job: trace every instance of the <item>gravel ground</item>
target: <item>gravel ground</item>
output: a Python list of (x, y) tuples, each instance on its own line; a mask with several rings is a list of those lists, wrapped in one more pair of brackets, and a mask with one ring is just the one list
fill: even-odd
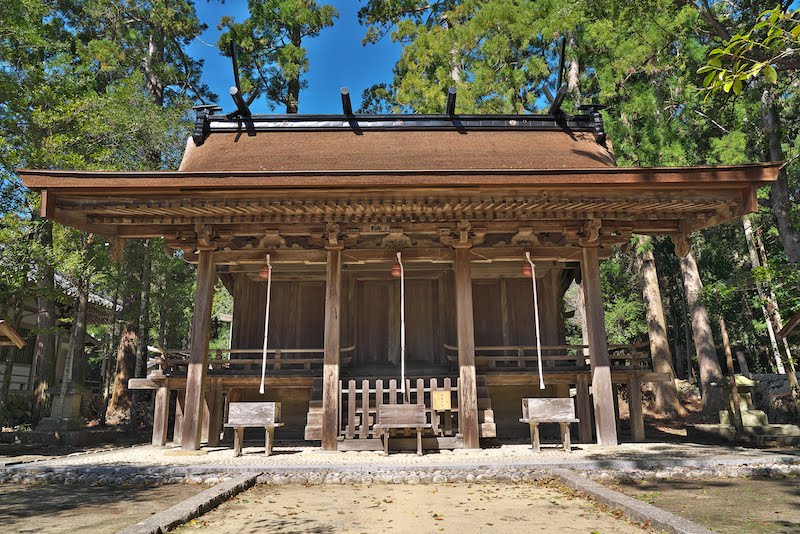
[(578, 445), (571, 454), (555, 446), (544, 448), (540, 454), (533, 453), (529, 444), (506, 444), (478, 450), (461, 450), (430, 452), (421, 457), (408, 453), (394, 453), (388, 456), (373, 451), (355, 452), (324, 452), (318, 447), (296, 444), (280, 444), (275, 447), (273, 456), (264, 456), (263, 445), (245, 447), (241, 457), (234, 458), (232, 449), (228, 447), (204, 448), (205, 455), (173, 455), (180, 449), (176, 447), (159, 448), (149, 445), (57, 458), (36, 462), (37, 467), (68, 467), (114, 465), (137, 466), (203, 466), (268, 468), (273, 467), (323, 467), (327, 468), (365, 466), (370, 467), (431, 467), (455, 465), (504, 466), (534, 463), (555, 465), (567, 462), (614, 460), (662, 460), (668, 458), (687, 459), (763, 458), (781, 454), (794, 454), (800, 459), (800, 452), (796, 449), (790, 451), (775, 449), (751, 449), (736, 447), (665, 443), (638, 443), (606, 448), (595, 445)]
[(302, 486), (280, 487), (256, 486), (177, 530), (181, 534), (187, 534), (198, 531), (220, 534), (292, 533), (307, 532), (323, 534), (385, 532), (414, 534), (428, 532), (474, 533), (478, 532), (531, 533), (565, 532), (642, 534), (645, 530), (598, 508), (586, 499), (565, 494), (550, 488), (529, 484), (470, 485), (459, 484), (445, 486), (386, 486), (310, 487)]

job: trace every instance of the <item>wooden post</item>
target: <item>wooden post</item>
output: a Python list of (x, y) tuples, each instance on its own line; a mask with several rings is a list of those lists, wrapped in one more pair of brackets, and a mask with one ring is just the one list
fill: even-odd
[[(322, 450), (333, 451), (337, 450), (339, 419), (338, 393), (340, 362), (340, 326), (341, 304), (341, 248), (328, 249), (327, 258), (326, 291), (324, 341), (323, 392), (323, 409)], [(355, 423), (351, 420), (349, 424), (351, 428)], [(354, 399), (347, 399), (351, 404)]]
[(202, 407), (201, 442), (208, 443), (209, 439), (210, 404), (211, 400), (210, 398), (211, 392), (207, 389), (206, 389), (203, 396)]
[(153, 425), (152, 444), (155, 446), (164, 446), (167, 441), (168, 422), (169, 418), (170, 392), (166, 386), (160, 386), (156, 392), (155, 397), (155, 401)]
[(596, 435), (598, 444), (604, 446), (610, 446), (619, 444), (616, 429), (613, 388), (611, 380), (610, 363), (604, 319), (598, 250), (594, 247), (583, 247), (582, 270), (582, 283), (584, 290), (589, 347), (592, 376), (592, 385)]
[(209, 412), (208, 433), (207, 442), (208, 446), (218, 446), (220, 442), (220, 436), (222, 431), (224, 403), (222, 387), (221, 381), (215, 381), (209, 390), (208, 395)]
[(205, 386), (208, 363), (208, 351), (211, 317), (211, 307), (216, 276), (213, 251), (209, 249), (200, 249), (198, 256), (196, 290), (191, 334), (190, 355), (186, 383), (186, 395), (181, 446), (183, 450), (199, 450), (201, 441), (202, 420)]
[(630, 428), (632, 441), (637, 442), (645, 441), (645, 431), (643, 415), (641, 387), (641, 383), (637, 375), (633, 374), (629, 378), (628, 385), (628, 401)]
[(464, 447), (468, 449), (475, 449), (480, 448), (474, 347), (474, 326), (471, 269), (469, 260), (470, 252), (469, 248), (455, 248), (455, 283), (458, 354), (460, 383), (459, 390), (459, 412), (460, 430), (464, 440)]
[(173, 443), (179, 445), (182, 443), (182, 431), (184, 416), (183, 418), (185, 401), (185, 390), (178, 390), (176, 397), (176, 404), (173, 437)]
[(578, 426), (578, 432), (579, 440), (583, 443), (589, 443), (593, 442), (592, 427), (591, 401), (589, 393), (589, 386), (587, 376), (583, 374), (578, 374), (576, 378), (576, 410), (579, 421)]

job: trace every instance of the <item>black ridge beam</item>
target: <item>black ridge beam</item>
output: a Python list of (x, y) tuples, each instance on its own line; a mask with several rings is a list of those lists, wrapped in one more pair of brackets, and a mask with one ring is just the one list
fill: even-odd
[(456, 88), (451, 86), (448, 90), (446, 105), (446, 114), (450, 116), (455, 115), (455, 111), (457, 91)]
[(240, 90), (240, 78), (239, 73), (238, 62), (237, 49), (235, 43), (232, 38), (230, 43), (232, 62), (235, 87)]
[(566, 84), (559, 87), (554, 100), (553, 101), (549, 110), (549, 115), (554, 115), (562, 113), (561, 106), (565, 98), (568, 91), (568, 88)]
[(351, 102), (349, 89), (347, 87), (343, 87), (340, 89), (342, 104), (343, 114), (347, 116), (352, 116), (353, 114)]
[(237, 108), (238, 115), (244, 117), (251, 117), (251, 112), (247, 104), (242, 97), (240, 93), (238, 88), (234, 86), (230, 88), (229, 92)]
[(565, 47), (566, 45), (564, 36), (563, 38), (562, 36), (560, 44), (559, 67), (556, 86), (560, 88), (562, 84), (563, 76), (565, 69)]

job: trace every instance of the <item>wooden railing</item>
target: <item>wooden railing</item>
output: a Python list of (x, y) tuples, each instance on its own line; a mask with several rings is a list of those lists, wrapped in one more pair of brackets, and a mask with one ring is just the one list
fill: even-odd
[[(262, 349), (211, 349), (209, 353), (208, 369), (213, 372), (226, 372), (245, 375), (260, 373), (262, 362)], [(323, 365), (324, 349), (267, 349), (267, 370), (271, 371), (282, 370), (303, 370), (308, 371)], [(167, 350), (157, 350), (157, 355), (148, 360), (148, 373), (168, 375), (185, 374), (189, 363), (189, 349), (169, 349)], [(340, 349), (340, 361), (342, 365), (348, 365), (352, 357), (346, 354), (353, 351), (355, 347), (351, 346)], [(240, 356), (258, 355), (258, 358), (244, 358)]]
[[(475, 350), (475, 365), (494, 371), (503, 371), (536, 368), (538, 359), (536, 346), (477, 346)], [(584, 345), (542, 345), (542, 368), (547, 372), (590, 369), (589, 347)], [(649, 342), (626, 345), (609, 345), (609, 356), (612, 367), (621, 367), (646, 370), (650, 368)], [(457, 347), (445, 344), (449, 363), (453, 366), (458, 364)]]
[[(458, 379), (454, 387), (450, 378), (445, 378), (441, 383), (435, 378), (429, 379), (427, 387), (425, 379), (419, 378), (415, 380), (407, 379), (406, 392), (402, 392), (398, 386), (398, 380), (392, 379), (386, 382), (380, 379), (371, 382), (367, 379), (357, 382), (356, 380), (340, 381), (340, 435), (347, 439), (366, 439), (375, 436), (373, 428), (376, 416), (376, 408), (378, 404), (400, 404), (406, 402), (425, 405), (427, 418), (436, 436), (455, 436), (458, 432)], [(450, 409), (434, 410), (433, 392), (442, 391), (450, 397)]]

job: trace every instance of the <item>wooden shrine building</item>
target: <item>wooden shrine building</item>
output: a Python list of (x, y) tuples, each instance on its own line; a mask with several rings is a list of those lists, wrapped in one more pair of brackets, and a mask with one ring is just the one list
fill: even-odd
[[(689, 232), (732, 220), (756, 209), (756, 189), (777, 178), (779, 164), (673, 168), (618, 168), (598, 111), (588, 107), (575, 117), (560, 112), (549, 115), (222, 115), (217, 108), (202, 107), (178, 172), (20, 171), (24, 184), (42, 194), (42, 215), (70, 226), (119, 240), (161, 237), (198, 268), (190, 348), (177, 347), (153, 358), (147, 378), (131, 379), (130, 387), (156, 389), (153, 443), (166, 444), (170, 419), (175, 419), (173, 439), (188, 450), (219, 444), (227, 400), (278, 400), (283, 405), (284, 436), (320, 440), (323, 450), (380, 449), (372, 427), (378, 403), (424, 403), (431, 427), (424, 438), (425, 448), (478, 448), (481, 438), (528, 432), (519, 422), (521, 397), (566, 397), (574, 390), (581, 440), (617, 445), (614, 384), (629, 384), (637, 392), (641, 383), (670, 379), (651, 371), (647, 346), (609, 347), (604, 324), (599, 262), (634, 234), (673, 236), (679, 253), (687, 253)], [(218, 276), (234, 298), (231, 350), (208, 351), (212, 291)], [(587, 346), (566, 346), (563, 295), (574, 280), (580, 280), (586, 306)], [(266, 392), (259, 395), (266, 309), (266, 256), (272, 268)], [(643, 438), (640, 397), (630, 399), (633, 438)], [(398, 251), (405, 285), (401, 308)], [(535, 273), (538, 303), (534, 306), (530, 273)], [(539, 388), (538, 365), (541, 360), (545, 390)], [(170, 395), (178, 396), (173, 418), (170, 413)], [(538, 357), (534, 310), (540, 322)]]

